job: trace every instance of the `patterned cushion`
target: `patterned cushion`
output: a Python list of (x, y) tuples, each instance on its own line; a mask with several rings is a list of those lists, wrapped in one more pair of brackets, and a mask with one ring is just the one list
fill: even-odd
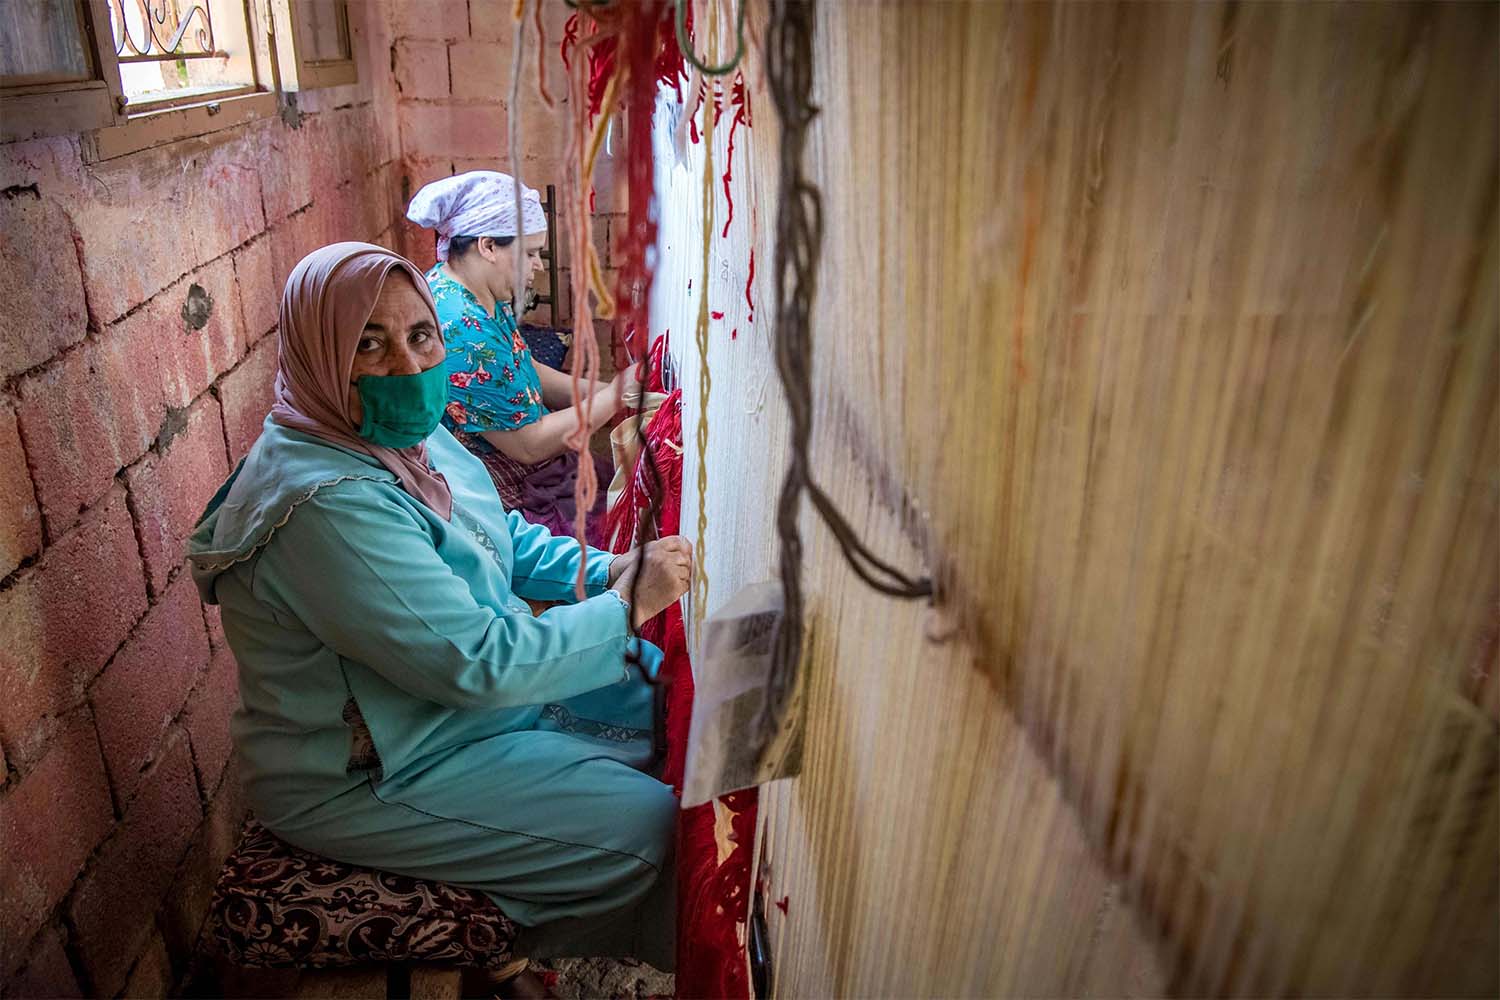
[(396, 961), (434, 963), (494, 969), (509, 963), (517, 926), (481, 891), (337, 863), (286, 844), (253, 819), (246, 822), (239, 845), (226, 861), (213, 894), (208, 921), (210, 939), (224, 959), (245, 967), (325, 967)]

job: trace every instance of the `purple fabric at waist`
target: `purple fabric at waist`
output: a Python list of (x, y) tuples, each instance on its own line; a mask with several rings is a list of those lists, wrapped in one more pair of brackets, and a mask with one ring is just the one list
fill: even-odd
[[(457, 437), (485, 464), (506, 508), (519, 510), (530, 523), (544, 525), (556, 536), (573, 536), (576, 507), (574, 494), (579, 466), (577, 453), (570, 451), (534, 465), (527, 465), (510, 458), (491, 446), (478, 448), (479, 436), (458, 432)], [(604, 548), (606, 495), (614, 471), (611, 459), (590, 452), (596, 471), (598, 486), (597, 499), (586, 518), (586, 539), (591, 546)]]

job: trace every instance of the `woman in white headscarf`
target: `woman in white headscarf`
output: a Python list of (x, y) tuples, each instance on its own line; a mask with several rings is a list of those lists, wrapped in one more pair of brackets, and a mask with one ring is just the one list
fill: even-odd
[[(536, 362), (519, 330), (511, 302), (526, 291), (515, 289), (518, 255), (524, 255), (519, 271), (528, 283), (539, 265), (547, 225), (537, 192), (524, 186), (519, 219), (511, 176), (493, 171), (472, 171), (427, 184), (411, 199), (407, 218), (437, 232), (437, 263), (426, 276), (435, 301), (447, 351), (449, 399), (444, 422), (487, 466), (505, 505), (560, 535), (573, 533), (577, 455), (565, 440), (578, 426), (571, 376)], [(584, 392), (593, 396), (589, 430), (603, 427), (639, 387), (631, 374), (624, 372), (611, 383), (587, 383)], [(588, 534), (591, 544), (603, 545), (604, 490), (588, 516)], [(600, 483), (608, 483), (614, 474), (608, 458), (595, 455), (596, 470)]]

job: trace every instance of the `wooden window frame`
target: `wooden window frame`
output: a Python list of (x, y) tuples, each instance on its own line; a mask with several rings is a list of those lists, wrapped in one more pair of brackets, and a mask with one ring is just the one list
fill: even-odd
[(75, 0), (94, 78), (53, 83), (43, 82), (0, 88), (0, 143), (67, 134), (80, 134), (84, 159), (89, 162), (108, 159), (155, 146), (219, 131), (278, 114), (283, 93), (351, 84), (358, 80), (352, 37), (348, 29), (347, 0), (337, 0), (350, 48), (349, 58), (337, 60), (305, 60), (292, 0), (248, 0), (246, 4), (247, 28), (255, 83), (202, 95), (198, 99), (130, 112), (123, 90), (106, 0)]
[(124, 101), (112, 37), (102, 44), (95, 26), (110, 24), (106, 0), (75, 0), (86, 53), (93, 75), (92, 79), (47, 83), (34, 83), (0, 89), (0, 143), (88, 130), (117, 124), (124, 119)]
[[(357, 70), (353, 52), (353, 38), (348, 26), (347, 0), (339, 0), (336, 15), (342, 19), (344, 34), (350, 49), (350, 57), (333, 60), (318, 60), (306, 56), (309, 49), (301, 24), (293, 11), (296, 0), (270, 0), (273, 28), (270, 34), (274, 47), (274, 63), (279, 71), (278, 86), (283, 91), (309, 90), (357, 83)], [(275, 30), (286, 24), (292, 30)]]

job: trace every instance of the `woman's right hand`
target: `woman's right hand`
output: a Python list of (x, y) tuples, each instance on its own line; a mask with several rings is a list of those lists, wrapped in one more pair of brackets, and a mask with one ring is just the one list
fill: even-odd
[[(579, 428), (579, 409), (569, 406), (545, 414), (539, 419), (513, 430), (494, 430), (480, 432), (486, 441), (509, 457), (525, 464), (536, 464), (550, 459), (574, 447)], [(616, 374), (615, 378), (596, 393), (584, 411), (588, 414), (588, 432), (593, 433), (603, 427), (627, 405), (639, 405), (640, 383), (636, 373), (636, 366), (632, 365)], [(558, 373), (567, 386), (567, 392), (571, 398), (571, 380)]]
[(690, 586), (693, 568), (693, 545), (684, 535), (674, 535), (648, 543), (641, 557), (623, 570), (611, 588), (631, 605), (633, 628), (637, 629), (680, 599)]
[(616, 374), (612, 384), (620, 409), (638, 409), (641, 403), (642, 393), (642, 384), (639, 377), (637, 364), (630, 363)]

